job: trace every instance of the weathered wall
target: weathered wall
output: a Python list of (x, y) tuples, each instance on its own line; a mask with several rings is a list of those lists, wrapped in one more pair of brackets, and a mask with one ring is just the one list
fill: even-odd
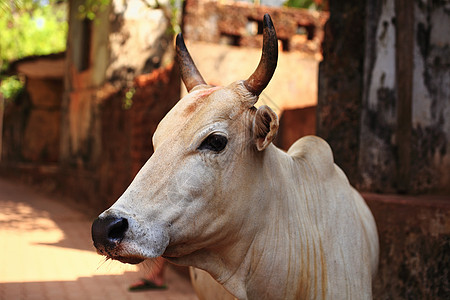
[(334, 150), (336, 162), (349, 174), (351, 182), (363, 190), (376, 192), (441, 193), (450, 193), (450, 124), (450, 100), (450, 71), (448, 59), (450, 52), (450, 39), (446, 29), (450, 26), (449, 12), (443, 2), (427, 1), (418, 2), (389, 0), (379, 1), (330, 3), (330, 21), (327, 27), (324, 45), (324, 60), (319, 69), (319, 91), (318, 134), (328, 140)]
[(63, 120), (62, 127), (61, 160), (63, 164), (82, 168), (95, 169), (102, 154), (101, 137), (101, 130), (99, 106), (102, 100), (122, 89), (132, 88), (135, 76), (144, 73), (150, 72), (155, 69), (168, 64), (173, 60), (172, 42), (168, 30), (168, 22), (161, 9), (153, 9), (140, 0), (124, 1), (113, 1), (111, 7), (98, 15), (95, 21), (83, 20), (78, 18), (78, 7), (83, 0), (70, 1), (69, 30), (65, 85), (65, 93), (63, 103)]
[(66, 55), (65, 88), (62, 104), (61, 146), (60, 155), (61, 163), (67, 166), (75, 166), (94, 169), (101, 152), (99, 141), (100, 137), (100, 129), (97, 93), (103, 84), (106, 78), (105, 74), (109, 59), (108, 40), (110, 25), (108, 18), (109, 10), (99, 14), (95, 22), (78, 18), (78, 7), (85, 2), (81, 0), (69, 1), (69, 28)]
[(357, 167), (360, 144), (360, 123), (361, 103), (363, 92), (364, 51), (365, 23), (366, 18), (364, 1), (351, 0), (353, 1), (329, 1), (330, 15), (329, 20), (325, 27), (325, 36), (323, 46), (323, 60), (319, 66), (319, 86), (317, 120), (317, 134), (327, 140), (334, 152), (336, 162), (345, 172), (353, 184), (357, 183), (360, 177)]
[(356, 152), (359, 157), (359, 185), (364, 189), (379, 192), (395, 192), (394, 186), (397, 176), (397, 169), (395, 148), (396, 108), (396, 84), (395, 63), (396, 59), (395, 38), (396, 33), (395, 26), (395, 16), (394, 1), (386, 1), (384, 6), (380, 1), (373, 1), (368, 4), (367, 10), (367, 30), (365, 44), (365, 88), (364, 93), (361, 97), (363, 104), (363, 108), (361, 112), (361, 122), (358, 134), (360, 135), (360, 145)]
[(414, 28), (414, 66), (412, 94), (412, 105), (411, 176), (410, 188), (416, 192), (439, 190), (445, 187), (450, 194), (450, 63), (450, 4), (446, 1), (415, 1), (414, 10), (415, 17)]
[(7, 104), (5, 112), (2, 159), (6, 162), (37, 162), (46, 163), (57, 162), (59, 158), (59, 148), (61, 116), (60, 112), (63, 89), (63, 84), (62, 79), (42, 78), (27, 77), (25, 88), (15, 101)]
[[(415, 193), (449, 191), (450, 170), (450, 121), (445, 116), (450, 115), (450, 71), (448, 58), (450, 54), (450, 39), (446, 28), (450, 27), (450, 15), (444, 4), (432, 1), (410, 2), (403, 4), (399, 1), (371, 2), (366, 44), (366, 80), (361, 129), (360, 166), (362, 179), (361, 187), (368, 190), (391, 191), (405, 191)], [(409, 15), (398, 16), (399, 10), (410, 11)], [(410, 47), (404, 49), (400, 47), (406, 43), (410, 43)], [(406, 59), (407, 66), (401, 65), (401, 61)], [(409, 99), (402, 100), (406, 92)], [(409, 35), (409, 40), (404, 40)]]
[[(110, 15), (111, 30), (109, 34), (109, 43), (110, 59), (106, 71), (106, 75), (107, 79), (117, 85), (122, 85), (124, 80), (132, 81), (136, 75), (141, 74), (148, 73), (160, 67), (171, 63), (173, 59), (172, 35), (168, 33), (170, 24), (162, 9), (152, 9), (145, 1), (139, 0), (130, 0), (126, 1), (118, 0), (114, 0), (112, 6), (112, 11)], [(162, 1), (160, 5), (165, 5), (166, 1)], [(156, 6), (156, 2), (152, 5)]]
[[(377, 1), (330, 1), (330, 17), (324, 41), (324, 59), (319, 69), (318, 134), (328, 140), (334, 150), (335, 160), (345, 171), (353, 184), (361, 190), (383, 193), (399, 193), (424, 194), (418, 197), (365, 194), (365, 197), (376, 219), (380, 241), (380, 258), (379, 271), (374, 283), (374, 299), (448, 299), (450, 295), (449, 274), (450, 193), (449, 186), (450, 166), (448, 162), (449, 136), (448, 118), (449, 114), (449, 38), (448, 31), (450, 19), (448, 5), (438, 1), (381, 0)], [(437, 193), (444, 196), (429, 196)]]

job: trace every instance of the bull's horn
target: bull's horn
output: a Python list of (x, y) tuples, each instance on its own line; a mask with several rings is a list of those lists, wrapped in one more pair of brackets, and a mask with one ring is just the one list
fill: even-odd
[(259, 64), (257, 68), (254, 72), (244, 83), (244, 84), (248, 91), (257, 96), (261, 94), (261, 93), (268, 84), (271, 79), (276, 68), (278, 55), (278, 43), (277, 39), (276, 32), (269, 14), (265, 14), (263, 24), (264, 24), (263, 35), (263, 44), (262, 55)]
[(206, 83), (195, 65), (187, 49), (183, 38), (181, 33), (179, 33), (176, 38), (176, 48), (177, 58), (180, 66), (181, 74), (182, 79), (188, 91), (188, 92), (196, 86), (202, 84), (206, 84)]

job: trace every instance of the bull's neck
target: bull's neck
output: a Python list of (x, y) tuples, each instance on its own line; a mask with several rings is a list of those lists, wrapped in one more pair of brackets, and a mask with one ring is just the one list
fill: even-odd
[[(258, 188), (254, 188), (254, 194), (249, 198), (241, 199), (242, 203), (249, 203), (252, 209), (242, 225), (243, 230), (238, 230), (231, 242), (220, 245), (220, 247), (201, 250), (191, 256), (188, 261), (183, 262), (208, 271), (213, 277), (239, 299), (299, 299), (310, 298), (312, 291), (318, 292), (317, 287), (308, 286), (307, 282), (314, 282), (311, 277), (320, 279), (321, 273), (320, 258), (313, 253), (320, 253), (320, 242), (313, 239), (309, 230), (315, 230), (314, 222), (309, 215), (300, 215), (311, 203), (299, 201), (298, 195), (309, 194), (303, 188), (300, 166), (288, 154), (271, 145), (264, 152), (257, 154), (255, 164), (254, 183)], [(293, 282), (299, 278), (305, 283)]]
[[(261, 187), (264, 187), (264, 199), (268, 201), (266, 211), (261, 212), (260, 218), (265, 220), (257, 234), (251, 248), (252, 256), (247, 284), (248, 293), (259, 299), (296, 299), (319, 298), (317, 294), (321, 288), (308, 286), (316, 279), (322, 276), (321, 263), (322, 258), (314, 253), (322, 253), (320, 240), (315, 239), (311, 231), (318, 230), (315, 216), (304, 212), (309, 211), (319, 211), (314, 208), (316, 201), (311, 201), (314, 191), (306, 190), (308, 178), (302, 178), (306, 166), (300, 161), (294, 159), (289, 155), (274, 146), (266, 148), (262, 162)], [(299, 277), (302, 282), (298, 282)]]

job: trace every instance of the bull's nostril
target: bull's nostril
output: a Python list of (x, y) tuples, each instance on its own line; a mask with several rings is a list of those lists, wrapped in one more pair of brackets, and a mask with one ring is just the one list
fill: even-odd
[(109, 231), (108, 236), (110, 239), (121, 240), (123, 239), (128, 228), (128, 223), (127, 219), (123, 218), (119, 219), (117, 219), (115, 223), (111, 224), (110, 230)]
[(104, 218), (97, 218), (94, 222), (92, 226), (92, 237), (94, 242), (94, 246), (100, 251), (104, 249), (112, 249), (116, 247), (124, 238), (129, 226), (127, 219), (119, 217), (108, 216)]

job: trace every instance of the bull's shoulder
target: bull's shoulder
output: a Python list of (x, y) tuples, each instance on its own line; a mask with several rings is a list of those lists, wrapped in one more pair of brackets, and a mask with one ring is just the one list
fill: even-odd
[(321, 173), (324, 175), (329, 175), (335, 173), (335, 167), (333, 155), (331, 148), (326, 141), (319, 137), (315, 136), (305, 136), (296, 141), (289, 149), (287, 153), (289, 155), (300, 163), (305, 164), (313, 168), (316, 172)]

